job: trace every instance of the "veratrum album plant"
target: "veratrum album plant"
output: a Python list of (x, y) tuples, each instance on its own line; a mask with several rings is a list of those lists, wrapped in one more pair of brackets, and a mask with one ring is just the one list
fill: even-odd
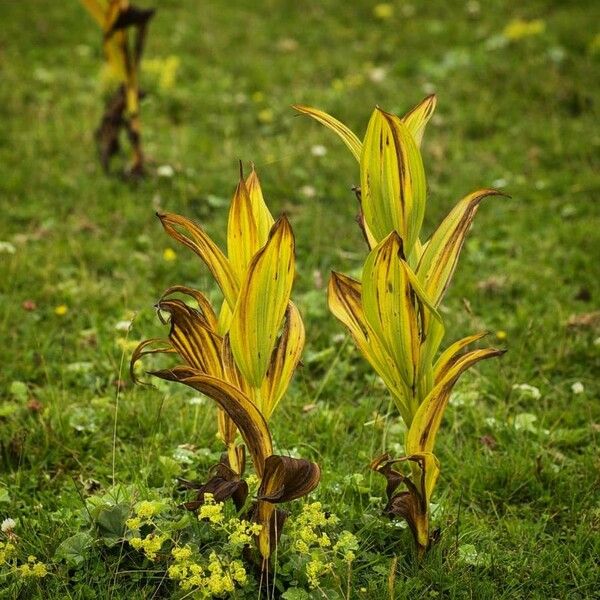
[(101, 123), (96, 132), (96, 136), (103, 168), (108, 171), (111, 158), (118, 152), (120, 147), (119, 136), (122, 129), (126, 131), (132, 147), (133, 156), (129, 171), (133, 175), (140, 175), (143, 171), (144, 160), (141, 142), (141, 124), (139, 110), (140, 101), (139, 72), (148, 24), (154, 13), (154, 9), (141, 9), (130, 4), (128, 0), (80, 0), (102, 29), (103, 37), (103, 47), (106, 63), (110, 76), (119, 85), (115, 93), (108, 99)]
[[(194, 251), (207, 266), (222, 291), (224, 299), (218, 318), (206, 296), (200, 291), (182, 286), (169, 288), (157, 304), (159, 315), (167, 314), (170, 325), (168, 340), (152, 339), (142, 342), (132, 356), (131, 367), (133, 377), (135, 364), (144, 355), (160, 353), (176, 355), (180, 361), (178, 365), (152, 374), (163, 379), (183, 383), (212, 398), (219, 405), (218, 432), (227, 449), (208, 483), (183, 482), (190, 488), (198, 490), (198, 498), (186, 506), (193, 511), (203, 505), (205, 493), (218, 503), (231, 497), (240, 511), (247, 503), (248, 487), (243, 478), (246, 447), (250, 455), (256, 474), (261, 481), (256, 500), (248, 510), (251, 519), (261, 526), (257, 538), (261, 569), (266, 570), (285, 518), (285, 512), (276, 509), (276, 505), (306, 495), (316, 487), (320, 478), (319, 466), (309, 461), (275, 454), (268, 422), (290, 383), (304, 345), (304, 327), (299, 311), (290, 300), (295, 271), (295, 242), (291, 226), (284, 215), (275, 222), (265, 203), (255, 170), (245, 181), (241, 176), (230, 207), (227, 236), (227, 257), (199, 225), (184, 217), (173, 214), (158, 214), (166, 233)], [(177, 297), (176, 293), (186, 295), (197, 303), (194, 308)], [(237, 431), (246, 446), (237, 444)]]
[[(481, 360), (501, 355), (504, 351), (492, 348), (463, 350), (486, 334), (477, 333), (456, 342), (440, 353), (440, 345), (444, 335), (444, 325), (438, 307), (450, 282), (467, 233), (482, 199), (501, 193), (493, 189), (479, 190), (460, 200), (426, 242), (421, 240), (421, 230), (426, 208), (426, 183), (420, 148), (425, 127), (435, 108), (436, 98), (430, 95), (402, 118), (377, 108), (373, 112), (363, 141), (338, 120), (319, 110), (304, 106), (294, 107), (328, 127), (344, 141), (360, 164), (360, 187), (356, 190), (360, 201), (359, 221), (370, 250), (363, 267), (362, 282), (334, 271), (329, 282), (328, 295), (330, 310), (349, 331), (359, 349), (385, 383), (406, 426), (403, 457), (392, 458), (387, 453), (374, 459), (371, 466), (387, 478), (387, 515), (404, 517), (409, 524), (420, 555), (428, 548), (432, 540), (429, 523), (429, 503), (440, 472), (439, 462), (434, 453), (434, 443), (453, 387), (462, 373)], [(406, 472), (398, 467), (405, 463), (409, 464)]]

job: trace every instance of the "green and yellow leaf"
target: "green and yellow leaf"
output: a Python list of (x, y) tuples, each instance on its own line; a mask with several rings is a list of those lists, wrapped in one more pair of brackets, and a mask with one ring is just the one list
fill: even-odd
[(158, 308), (169, 313), (171, 327), (169, 335), (170, 342), (184, 361), (191, 367), (203, 373), (222, 378), (223, 374), (221, 355), (222, 339), (210, 325), (208, 321), (201, 312), (190, 307), (179, 299), (163, 299), (158, 303)]
[(468, 336), (453, 343), (441, 354), (435, 363), (433, 368), (435, 381), (436, 383), (443, 377), (458, 358), (462, 350), (469, 345), (481, 339), (487, 335), (487, 332), (478, 332), (478, 333)]
[(369, 229), (377, 240), (381, 240), (394, 230), (399, 233), (404, 243), (405, 254), (409, 256), (419, 235), (424, 215), (426, 193), (425, 178), (421, 156), (413, 136), (405, 124), (397, 117), (376, 108), (371, 117), (364, 142), (360, 161), (361, 179), (362, 209)]
[(406, 437), (405, 447), (408, 454), (429, 453), (433, 452), (435, 440), (440, 424), (454, 385), (462, 373), (475, 364), (482, 360), (502, 355), (504, 350), (492, 348), (474, 350), (462, 355), (457, 359), (437, 382), (429, 394), (421, 404), (415, 415)]
[(338, 120), (330, 115), (320, 110), (308, 106), (300, 105), (293, 105), (294, 109), (301, 113), (311, 117), (338, 135), (350, 150), (358, 162), (361, 160), (362, 144), (358, 137), (346, 126)]
[(382, 379), (392, 394), (404, 419), (409, 419), (408, 391), (399, 373), (395, 363), (368, 323), (364, 313), (362, 302), (362, 286), (359, 282), (345, 275), (336, 272), (332, 272), (328, 288), (328, 304), (332, 313), (348, 330), (362, 354)]
[(175, 367), (174, 369), (159, 371), (151, 374), (170, 381), (175, 381), (185, 384), (215, 400), (219, 405), (229, 416), (236, 425), (250, 453), (257, 475), (262, 478), (264, 471), (266, 459), (272, 455), (272, 442), (267, 423), (259, 410), (244, 393), (230, 383), (209, 375), (203, 374), (188, 367)]
[(269, 233), (274, 223), (274, 220), (265, 202), (257, 173), (252, 166), (252, 170), (245, 182), (249, 197), (255, 222), (257, 226), (258, 238), (258, 246), (257, 250), (263, 247), (266, 243), (268, 239)]
[(235, 360), (242, 374), (253, 387), (259, 388), (266, 373), (288, 303), (295, 273), (295, 250), (294, 237), (289, 223), (285, 217), (281, 217), (273, 226), (268, 241), (262, 250), (254, 256), (240, 290), (239, 298), (233, 313), (230, 329), (230, 342)]
[(417, 274), (427, 295), (435, 306), (438, 306), (449, 284), (457, 263), (459, 255), (469, 229), (480, 204), (485, 197), (504, 194), (494, 189), (484, 189), (473, 193), (459, 201), (435, 231), (428, 242), (423, 252), (417, 268)]
[(261, 388), (262, 411), (267, 421), (287, 389), (300, 359), (305, 341), (305, 328), (299, 312), (296, 306), (290, 301), (286, 312), (283, 332), (272, 355), (270, 364)]
[(408, 388), (413, 388), (418, 370), (421, 344), (416, 297), (408, 275), (408, 267), (402, 257), (402, 242), (396, 230), (387, 236), (368, 256), (363, 269), (362, 286), (362, 303), (366, 320), (393, 359), (404, 382)]
[(247, 187), (243, 179), (240, 179), (235, 191), (230, 207), (227, 232), (227, 250), (229, 263), (238, 280), (242, 281), (251, 260), (260, 247), (258, 228)]
[(402, 120), (413, 136), (418, 147), (420, 147), (426, 125), (432, 116), (436, 106), (437, 100), (435, 95), (430, 95), (423, 100), (416, 106), (403, 116)]
[[(228, 259), (211, 239), (197, 224), (183, 216), (170, 213), (158, 214), (158, 216), (167, 234), (192, 250), (203, 260), (219, 286), (230, 308), (235, 307), (239, 290), (239, 282)], [(180, 232), (178, 227), (182, 229), (185, 233)]]

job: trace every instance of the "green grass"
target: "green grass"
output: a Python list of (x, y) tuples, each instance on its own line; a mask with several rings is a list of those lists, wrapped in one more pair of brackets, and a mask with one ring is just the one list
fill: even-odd
[[(205, 289), (212, 285), (200, 261), (166, 237), (153, 213), (158, 207), (196, 218), (222, 243), (227, 203), (236, 183), (238, 160), (255, 161), (272, 213), (287, 212), (296, 233), (299, 271), (294, 294), (306, 320), (308, 341), (303, 367), (274, 420), (274, 435), (281, 452), (294, 450), (322, 464), (323, 481), (313, 496), (341, 517), (343, 526), (358, 534), (362, 548), (353, 570), (352, 598), (387, 598), (391, 558), (398, 556), (394, 597), (591, 599), (599, 588), (600, 517), (598, 469), (600, 333), (598, 326), (567, 328), (569, 316), (598, 310), (600, 298), (598, 176), (598, 51), (592, 51), (595, 2), (482, 2), (474, 14), (461, 2), (399, 4), (391, 20), (376, 20), (369, 2), (161, 2), (148, 38), (147, 58), (179, 56), (177, 87), (162, 92), (148, 73), (142, 115), (150, 175), (136, 184), (102, 174), (95, 154), (93, 134), (101, 113), (99, 32), (77, 2), (4, 2), (0, 7), (0, 117), (0, 240), (12, 243), (17, 251), (0, 255), (0, 318), (3, 341), (0, 351), (0, 518), (17, 518), (20, 551), (51, 563), (52, 574), (39, 582), (0, 578), (1, 598), (167, 598), (176, 589), (162, 579), (131, 572), (122, 555), (95, 543), (80, 570), (70, 570), (52, 557), (59, 543), (84, 527), (85, 482), (132, 485), (142, 494), (172, 495), (176, 485), (160, 469), (159, 456), (171, 456), (181, 443), (199, 447), (185, 473), (202, 478), (218, 452), (212, 408), (189, 405), (190, 394), (174, 385), (154, 390), (125, 386), (117, 401), (116, 381), (129, 379), (116, 323), (136, 313), (131, 341), (163, 333), (151, 305), (165, 288), (178, 282)], [(366, 252), (353, 218), (356, 207), (350, 188), (359, 178), (353, 158), (331, 134), (288, 108), (294, 103), (308, 103), (333, 113), (362, 135), (374, 104), (402, 113), (434, 90), (439, 104), (423, 145), (429, 188), (427, 233), (457, 200), (478, 187), (501, 186), (513, 198), (488, 200), (480, 210), (445, 305), (449, 341), (482, 328), (506, 332), (507, 355), (465, 376), (445, 419), (437, 445), (443, 472), (434, 499), (442, 538), (421, 564), (414, 560), (409, 534), (379, 517), (383, 480), (367, 471), (371, 456), (402, 440), (387, 395), (327, 311), (323, 287), (331, 268), (349, 273), (359, 267)], [(544, 33), (502, 45), (501, 30), (515, 17), (544, 19)], [(540, 388), (539, 400), (512, 388), (523, 382)], [(516, 415), (535, 414), (531, 427), (515, 427)], [(484, 560), (464, 560), (465, 545), (472, 544)], [(156, 177), (157, 165), (173, 165), (173, 178)], [(163, 261), (164, 248), (177, 250), (176, 262)], [(314, 145), (326, 146), (325, 157), (311, 154)], [(372, 82), (375, 68), (385, 70), (382, 81)], [(65, 317), (53, 312), (62, 303), (69, 307)], [(33, 312), (21, 308), (27, 299), (37, 303)], [(582, 382), (584, 393), (573, 394), (574, 382)], [(41, 410), (26, 404), (36, 398)]]

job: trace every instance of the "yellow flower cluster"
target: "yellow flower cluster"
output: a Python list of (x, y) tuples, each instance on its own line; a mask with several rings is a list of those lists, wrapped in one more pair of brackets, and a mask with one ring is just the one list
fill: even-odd
[(196, 590), (201, 598), (219, 597), (225, 594), (230, 594), (234, 592), (236, 585), (243, 586), (247, 583), (247, 575), (243, 564), (238, 559), (227, 562), (218, 557), (214, 551), (209, 556), (208, 563), (204, 566), (192, 560), (192, 549), (188, 546), (173, 548), (172, 555), (176, 562), (168, 568), (168, 577), (178, 582), (181, 589), (185, 591)]
[(7, 565), (8, 569), (8, 573), (12, 573), (22, 577), (29, 577), (44, 578), (48, 573), (47, 566), (42, 562), (37, 560), (36, 556), (30, 555), (26, 563), (17, 566), (16, 555), (16, 546), (10, 542), (0, 542), (0, 567)]
[(139, 537), (134, 537), (129, 540), (130, 545), (135, 549), (143, 551), (147, 558), (152, 561), (156, 560), (156, 556), (162, 547), (163, 543), (169, 539), (169, 535), (157, 535), (152, 533), (149, 534), (143, 539)]
[(328, 571), (333, 569), (333, 562), (324, 562), (318, 558), (313, 558), (307, 565), (306, 569), (306, 573), (310, 587), (318, 587), (320, 578)]
[(158, 514), (159, 514), (163, 507), (161, 503), (157, 501), (141, 501), (136, 507), (136, 515), (142, 519), (149, 519)]
[(256, 523), (252, 523), (245, 520), (240, 520), (236, 518), (233, 518), (228, 521), (227, 528), (229, 532), (229, 542), (234, 546), (244, 546), (250, 544), (253, 537), (259, 535), (262, 526)]
[(320, 502), (315, 502), (304, 506), (300, 515), (293, 520), (290, 529), (290, 535), (293, 541), (293, 547), (296, 552), (310, 559), (306, 564), (306, 576), (311, 587), (318, 587), (320, 579), (328, 572), (335, 572), (337, 562), (341, 560), (349, 565), (356, 557), (355, 552), (358, 548), (358, 542), (355, 536), (349, 531), (342, 531), (338, 536), (322, 531), (323, 528), (334, 526), (339, 523), (339, 519), (334, 515), (324, 511)]
[(13, 556), (15, 551), (15, 547), (12, 543), (8, 542), (6, 543), (0, 542), (0, 566), (8, 562), (9, 559)]
[(342, 531), (333, 547), (334, 551), (342, 556), (346, 562), (352, 562), (356, 557), (355, 552), (358, 548), (358, 541), (355, 535), (348, 531)]
[(47, 568), (45, 564), (37, 560), (35, 556), (31, 555), (28, 558), (28, 562), (17, 567), (18, 574), (22, 577), (34, 577), (41, 578), (45, 577), (48, 573)]
[(218, 524), (224, 522), (223, 503), (215, 503), (214, 499), (212, 494), (206, 493), (204, 495), (204, 503), (201, 507), (198, 514), (199, 520), (207, 520), (213, 523)]

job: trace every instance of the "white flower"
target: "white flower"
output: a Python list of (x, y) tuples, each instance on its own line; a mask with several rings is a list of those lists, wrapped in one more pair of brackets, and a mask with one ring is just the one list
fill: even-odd
[(123, 320), (117, 322), (114, 327), (116, 331), (123, 331), (125, 332), (129, 330), (131, 326), (132, 322), (131, 320)]
[(375, 83), (380, 83), (385, 80), (387, 74), (387, 70), (383, 67), (373, 67), (368, 74), (370, 80)]
[(573, 383), (571, 387), (572, 392), (575, 394), (580, 394), (584, 392), (584, 388), (583, 384), (579, 381)]
[(518, 390), (522, 396), (529, 397), (535, 400), (541, 399), (541, 393), (539, 388), (524, 383), (522, 384), (514, 384), (513, 387), (514, 390)]
[(171, 165), (165, 164), (166, 165), (162, 165), (157, 168), (157, 175), (161, 177), (169, 178), (173, 177), (174, 173), (174, 169)]
[(7, 534), (11, 532), (16, 526), (16, 521), (11, 518), (7, 518), (2, 521), (2, 522), (0, 527), (2, 532)]
[(316, 191), (314, 187), (310, 185), (305, 185), (300, 188), (300, 193), (303, 195), (308, 198), (312, 198), (316, 196)]
[(327, 154), (327, 150), (325, 146), (321, 145), (315, 145), (311, 147), (311, 151), (312, 155), (318, 157), (322, 157), (326, 155)]

